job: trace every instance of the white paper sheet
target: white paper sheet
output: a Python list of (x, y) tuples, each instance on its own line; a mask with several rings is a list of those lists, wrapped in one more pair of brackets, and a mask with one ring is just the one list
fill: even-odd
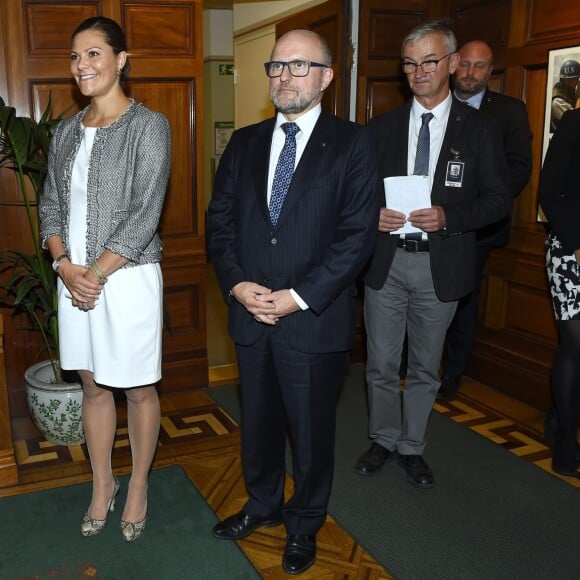
[[(413, 175), (408, 176), (400, 176), (388, 177), (383, 179), (384, 184), (386, 207), (403, 213), (407, 216), (414, 210), (427, 208), (431, 207), (430, 193), (429, 188), (429, 180), (428, 176)], [(416, 232), (421, 232), (422, 230), (414, 226), (410, 222), (406, 222), (404, 226), (390, 233), (397, 235)]]

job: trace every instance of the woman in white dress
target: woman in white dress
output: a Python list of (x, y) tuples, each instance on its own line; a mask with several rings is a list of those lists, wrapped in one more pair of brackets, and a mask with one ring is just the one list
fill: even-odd
[(72, 35), (71, 72), (82, 94), (90, 98), (90, 104), (76, 115), (59, 123), (51, 143), (47, 181), (40, 202), (41, 235), (54, 260), (53, 265), (59, 276), (59, 326), (62, 369), (77, 370), (83, 385), (83, 423), (93, 474), (93, 490), (91, 502), (82, 520), (81, 531), (84, 536), (96, 535), (104, 528), (109, 510), (113, 511), (120, 484), (112, 471), (111, 457), (116, 427), (115, 389), (124, 388), (126, 393), (129, 437), (133, 464), (126, 502), (121, 520), (122, 535), (128, 542), (137, 539), (143, 532), (146, 523), (148, 475), (157, 445), (160, 420), (159, 400), (155, 385), (161, 378), (162, 299), (161, 244), (157, 231), (170, 170), (170, 134), (167, 119), (130, 99), (124, 89), (129, 67), (124, 33), (116, 22), (105, 17), (93, 17), (82, 22)]

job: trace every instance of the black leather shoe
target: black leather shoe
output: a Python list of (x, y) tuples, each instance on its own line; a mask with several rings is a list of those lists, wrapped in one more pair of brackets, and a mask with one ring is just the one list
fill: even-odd
[(227, 518), (213, 527), (212, 533), (215, 538), (225, 540), (238, 540), (246, 537), (260, 527), (264, 526), (269, 527), (273, 527), (281, 524), (283, 520), (279, 517), (261, 517), (249, 515), (242, 511)]
[(401, 454), (397, 452), (395, 458), (398, 464), (405, 470), (408, 480), (417, 487), (424, 489), (428, 489), (433, 487), (433, 473), (421, 455), (409, 455)]
[(290, 575), (298, 575), (310, 568), (314, 563), (316, 559), (316, 537), (313, 535), (289, 535), (287, 539), (282, 561), (283, 571)]
[(355, 472), (361, 475), (377, 475), (383, 467), (383, 465), (393, 458), (393, 452), (376, 443), (371, 443), (371, 446), (358, 459), (354, 467)]
[(442, 379), (441, 384), (439, 390), (437, 394), (437, 399), (442, 400), (450, 400), (455, 398), (460, 388), (461, 382), (461, 376), (444, 375)]

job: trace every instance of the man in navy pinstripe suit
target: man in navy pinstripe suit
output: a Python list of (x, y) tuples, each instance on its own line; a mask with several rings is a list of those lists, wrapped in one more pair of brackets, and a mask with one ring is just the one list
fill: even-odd
[[(277, 110), (276, 117), (234, 132), (220, 163), (208, 212), (208, 251), (229, 308), (229, 331), (236, 345), (242, 395), (242, 460), (249, 499), (242, 510), (215, 526), (212, 534), (219, 539), (236, 540), (245, 537), (261, 526), (285, 523), (288, 535), (282, 563), (287, 574), (298, 574), (309, 568), (316, 559), (316, 534), (325, 521), (333, 476), (336, 401), (346, 373), (354, 330), (355, 280), (373, 249), (379, 209), (376, 171), (364, 128), (321, 111), (320, 101), (333, 76), (330, 51), (324, 40), (312, 31), (294, 30), (280, 37), (265, 68), (270, 81), (270, 97)], [(286, 156), (287, 123), (296, 124), (294, 172), (280, 212), (275, 218), (271, 215), (277, 184), (276, 168), (281, 152)], [(295, 493), (286, 503), (284, 499), (286, 425), (293, 441)]]

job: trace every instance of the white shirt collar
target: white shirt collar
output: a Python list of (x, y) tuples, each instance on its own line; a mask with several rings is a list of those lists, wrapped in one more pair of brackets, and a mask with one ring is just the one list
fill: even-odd
[[(312, 109), (301, 115), (294, 121), (299, 127), (301, 131), (297, 134), (297, 138), (303, 138), (301, 135), (309, 137), (313, 130), (322, 110), (320, 103)], [(278, 112), (276, 119), (275, 130), (281, 129), (280, 128), (282, 124), (289, 122), (282, 113)]]
[(450, 112), (452, 101), (452, 96), (450, 90), (448, 95), (444, 101), (443, 101), (434, 108), (430, 110), (426, 109), (419, 103), (415, 97), (413, 98), (411, 110), (411, 115), (414, 121), (420, 124), (421, 120), (421, 115), (426, 112), (431, 112), (434, 116), (434, 120), (440, 123), (446, 121)]

